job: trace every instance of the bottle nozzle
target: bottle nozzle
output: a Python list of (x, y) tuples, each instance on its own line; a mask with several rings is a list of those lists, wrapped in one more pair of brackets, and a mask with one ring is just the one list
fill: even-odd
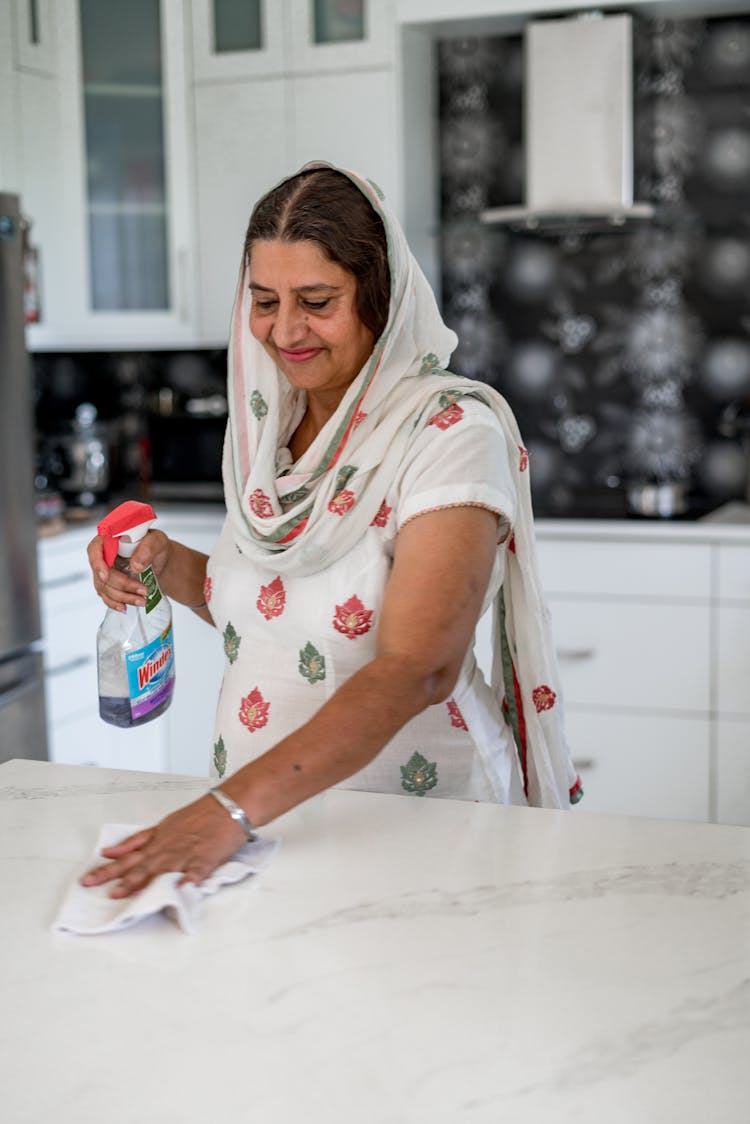
[(105, 564), (110, 567), (119, 553), (126, 557), (132, 555), (136, 545), (144, 536), (156, 518), (155, 513), (150, 505), (136, 501), (127, 501), (114, 509), (97, 525), (97, 532), (104, 537), (103, 551)]

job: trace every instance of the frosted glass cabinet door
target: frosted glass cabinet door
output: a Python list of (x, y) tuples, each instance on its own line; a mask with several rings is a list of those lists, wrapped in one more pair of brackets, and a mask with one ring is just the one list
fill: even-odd
[(394, 0), (289, 0), (289, 28), (292, 56), (292, 68), (295, 73), (313, 73), (323, 71), (356, 69), (362, 67), (379, 67), (392, 65), (394, 61), (395, 9)]
[(284, 64), (283, 38), (285, 0), (192, 0), (194, 67), (195, 79), (200, 82), (259, 77), (283, 72)]

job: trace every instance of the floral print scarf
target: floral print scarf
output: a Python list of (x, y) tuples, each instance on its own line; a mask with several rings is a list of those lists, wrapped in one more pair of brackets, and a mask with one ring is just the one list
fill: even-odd
[(242, 263), (232, 315), (228, 356), (229, 418), (223, 455), (223, 474), (226, 503), (237, 547), (245, 555), (290, 576), (318, 572), (350, 550), (371, 524), (415, 432), (441, 414), (461, 409), (459, 400), (468, 394), (484, 401), (499, 419), (511, 450), (516, 449), (517, 510), (506, 563), (504, 583), (495, 605), (493, 684), (504, 699), (504, 708), (518, 748), (529, 804), (563, 808), (581, 795), (564, 736), (557, 671), (547, 611), (538, 577), (526, 454), (513, 414), (504, 399), (488, 385), (453, 375), (447, 368), (458, 337), (443, 323), (431, 288), (410, 251), (400, 226), (374, 182), (339, 168), (361, 190), (382, 220), (387, 236), (391, 289), (388, 322), (365, 366), (350, 385), (337, 410), (293, 468), (285, 445), (304, 411), (304, 392), (293, 389), (249, 329), (251, 297), (247, 262)]

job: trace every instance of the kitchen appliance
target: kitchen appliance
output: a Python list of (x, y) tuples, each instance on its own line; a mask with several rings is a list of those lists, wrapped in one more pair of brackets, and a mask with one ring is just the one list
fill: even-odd
[(481, 213), (482, 221), (553, 234), (572, 228), (584, 230), (610, 229), (654, 216), (653, 205), (633, 201), (633, 106), (632, 17), (627, 14), (606, 15), (590, 11), (576, 16), (528, 22), (524, 37), (524, 111), (526, 200), (524, 206), (493, 208)]
[(0, 640), (0, 762), (15, 758), (47, 759), (44, 688), (36, 552), (36, 530), (34, 512), (33, 459), (34, 444), (32, 410), (31, 368), (25, 345), (23, 292), (22, 221), (18, 197), (0, 192)]
[(222, 470), (222, 455), (226, 427), (227, 401), (225, 396), (216, 393), (190, 397), (177, 394), (165, 386), (156, 396), (147, 415), (147, 428), (150, 458), (149, 475), (149, 493), (154, 499), (165, 500), (221, 501), (223, 497)]
[(112, 439), (111, 425), (97, 420), (98, 412), (94, 404), (83, 402), (77, 406), (73, 420), (51, 437), (46, 446), (44, 460), (45, 469), (54, 479), (55, 485), (69, 502), (82, 507), (90, 507), (107, 498), (110, 483)]

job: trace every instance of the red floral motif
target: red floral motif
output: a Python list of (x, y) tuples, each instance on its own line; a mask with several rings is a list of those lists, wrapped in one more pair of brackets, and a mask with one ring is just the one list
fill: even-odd
[(351, 509), (354, 505), (356, 501), (356, 496), (349, 490), (343, 489), (328, 503), (328, 510), (333, 513), (338, 515), (342, 515)]
[(250, 733), (265, 726), (268, 722), (269, 703), (265, 701), (257, 686), (245, 697), (241, 699), (240, 707), (238, 716), (241, 723), (247, 727)]
[(519, 471), (522, 472), (526, 470), (528, 466), (529, 457), (528, 450), (523, 446), (519, 444)]
[(555, 692), (548, 686), (543, 684), (535, 688), (532, 692), (532, 698), (537, 712), (540, 712), (551, 709), (554, 705), (557, 697)]
[(387, 505), (385, 500), (383, 500), (377, 513), (370, 524), (380, 527), (385, 527), (387, 523), (388, 517), (393, 508)]
[(359, 408), (358, 408), (352, 420), (352, 428), (356, 428), (363, 421), (367, 418), (367, 414)]
[(341, 605), (336, 605), (336, 611), (333, 621), (334, 628), (350, 639), (366, 634), (372, 626), (373, 610), (367, 610), (359, 598), (355, 595)]
[(266, 586), (261, 585), (259, 594), (256, 604), (257, 610), (268, 620), (280, 616), (284, 610), (286, 601), (286, 592), (281, 577), (279, 576)]
[(508, 542), (508, 548), (512, 553), (516, 554), (516, 549), (515, 536), (512, 534)]
[(262, 518), (267, 518), (274, 514), (272, 505), (268, 496), (260, 489), (256, 489), (249, 498), (249, 504), (251, 509), (254, 514)]
[(443, 410), (432, 418), (428, 424), (436, 426), (442, 430), (445, 430), (462, 419), (464, 415), (462, 407), (456, 403), (454, 403)]
[(451, 725), (455, 728), (467, 731), (469, 730), (459, 708), (454, 699), (447, 700), (447, 707), (450, 717)]
[(212, 579), (208, 575), (205, 579), (203, 589), (204, 600), (208, 605), (211, 599), (212, 593)]

